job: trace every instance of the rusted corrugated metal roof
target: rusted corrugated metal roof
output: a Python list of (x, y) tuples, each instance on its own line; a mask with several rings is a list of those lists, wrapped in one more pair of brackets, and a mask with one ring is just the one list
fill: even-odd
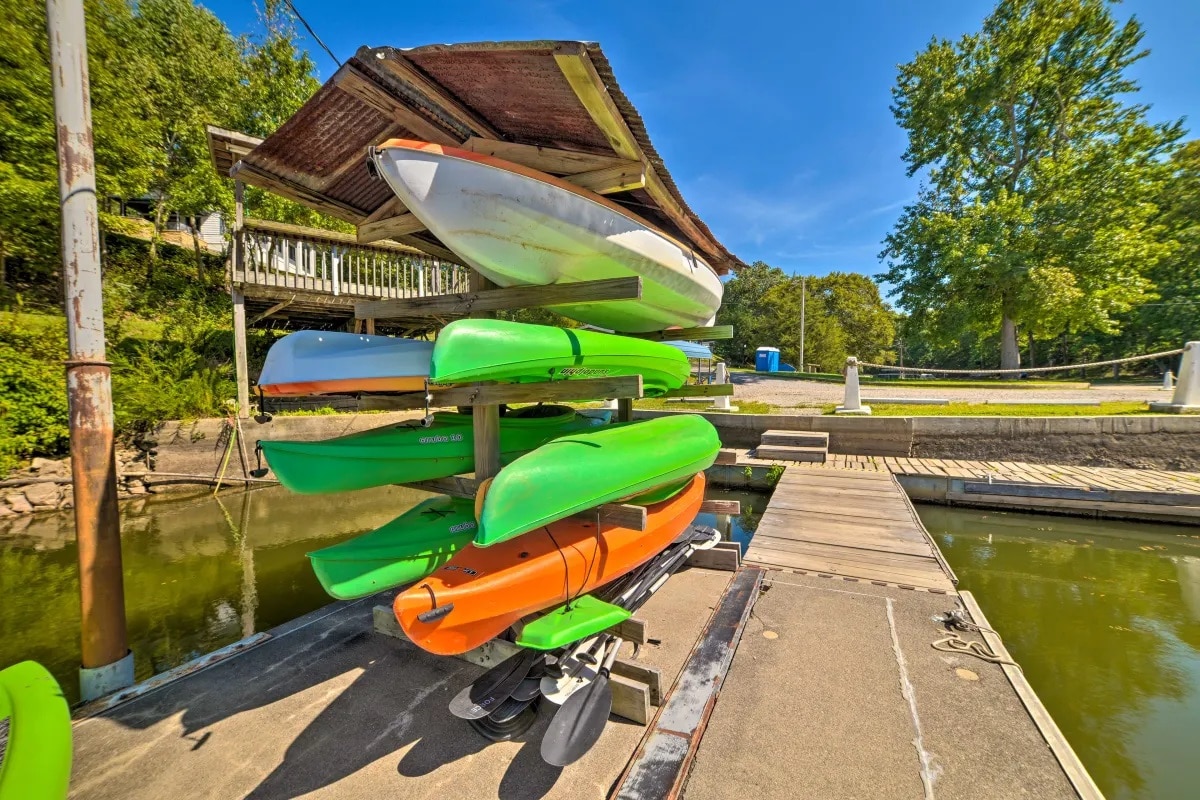
[[(687, 205), (653, 145), (635, 108), (618, 86), (601, 48), (595, 43), (540, 41), (433, 45), (411, 49), (361, 48), (301, 109), (234, 168), (240, 178), (357, 224), (381, 208), (392, 196), (385, 183), (371, 179), (366, 167), (365, 149), (395, 136), (458, 145), (476, 138), (611, 156), (642, 159), (658, 185), (610, 194), (609, 198), (692, 246), (720, 273), (743, 266), (716, 238)], [(564, 59), (576, 64), (600, 86), (588, 107), (565, 72)], [(436, 248), (436, 238), (427, 232), (402, 238), (413, 246)]]

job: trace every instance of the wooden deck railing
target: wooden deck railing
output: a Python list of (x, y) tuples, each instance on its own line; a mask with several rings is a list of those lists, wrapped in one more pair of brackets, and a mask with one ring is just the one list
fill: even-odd
[(342, 297), (390, 299), (416, 297), (467, 291), (469, 287), (469, 269), (459, 264), (434, 258), (402, 245), (383, 243), (360, 245), (353, 235), (248, 218), (243, 225), (241, 253), (235, 251), (230, 282), (252, 291), (254, 286), (278, 288)]

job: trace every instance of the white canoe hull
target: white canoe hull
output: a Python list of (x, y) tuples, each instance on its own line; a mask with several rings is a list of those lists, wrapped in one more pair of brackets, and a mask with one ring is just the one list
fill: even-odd
[(555, 306), (554, 310), (576, 320), (619, 332), (650, 332), (674, 326), (709, 325), (720, 305), (723, 287), (716, 273), (691, 250), (606, 199), (553, 177), (488, 156), (423, 143), (393, 140), (377, 148), (376, 161), (384, 178), (408, 209), (434, 234), (469, 265), (500, 286), (556, 284), (634, 276), (642, 277), (642, 299)]
[(429, 376), (433, 343), (419, 340), (323, 331), (300, 331), (281, 338), (269, 350), (257, 384), (264, 394), (270, 396), (297, 396), (341, 393), (421, 391)]

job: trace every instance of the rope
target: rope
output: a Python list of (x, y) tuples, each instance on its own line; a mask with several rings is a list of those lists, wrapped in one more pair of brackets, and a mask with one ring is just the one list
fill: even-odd
[[(958, 633), (952, 632), (947, 636), (930, 644), (936, 650), (975, 657), (990, 663), (1013, 666), (1021, 669), (1020, 665), (1010, 659), (1003, 658), (984, 642), (972, 640), (964, 640)], [(964, 610), (959, 607), (945, 613), (933, 616), (933, 621), (942, 624), (950, 631), (955, 630), (997, 634), (994, 630), (979, 625), (969, 620)]]
[(963, 655), (969, 655), (991, 663), (1021, 667), (1016, 662), (1003, 658), (992, 650), (986, 643), (979, 641), (966, 641), (957, 634), (952, 634), (947, 637), (933, 642), (931, 646), (936, 650)]
[(1160, 358), (1182, 354), (1184, 349), (1178, 348), (1173, 350), (1111, 360), (1058, 366), (1009, 369), (948, 369), (913, 367), (900, 367), (861, 361), (857, 362), (859, 366), (886, 369), (895, 371), (962, 375), (991, 374), (1021, 374), (1060, 371), (1115, 365)]

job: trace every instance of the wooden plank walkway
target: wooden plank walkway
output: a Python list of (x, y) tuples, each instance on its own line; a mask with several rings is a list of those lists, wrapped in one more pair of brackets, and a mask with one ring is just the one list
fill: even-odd
[(1004, 462), (830, 454), (825, 465), (796, 465), (802, 468), (831, 468), (910, 475), (988, 480), (989, 475), (993, 480), (1054, 485), (1086, 489), (1099, 488), (1110, 490), (1189, 494), (1200, 494), (1200, 473), (1162, 470), (1043, 465), (1016, 462)]
[(953, 574), (937, 551), (906, 496), (892, 475), (885, 471), (829, 468), (808, 469), (789, 466), (781, 476), (745, 556), (747, 562), (806, 572), (950, 592), (954, 591)]

